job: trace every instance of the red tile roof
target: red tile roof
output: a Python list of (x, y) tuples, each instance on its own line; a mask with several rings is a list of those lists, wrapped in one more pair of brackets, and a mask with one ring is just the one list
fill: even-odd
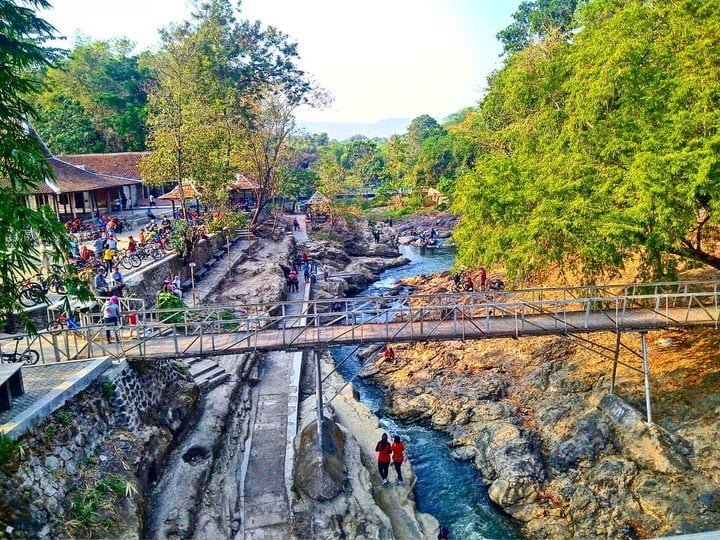
[(229, 187), (231, 190), (250, 191), (254, 191), (258, 189), (259, 185), (253, 180), (240, 173), (235, 175), (235, 180), (231, 183)]
[[(89, 171), (69, 163), (59, 158), (52, 157), (47, 159), (54, 170), (56, 178), (51, 182), (59, 188), (61, 193), (66, 193), (97, 190), (122, 186), (140, 184), (139, 180), (104, 175)], [(45, 192), (36, 190), (36, 192)]]
[(133, 179), (141, 179), (140, 173), (138, 165), (140, 159), (150, 154), (150, 152), (124, 152), (122, 153), (113, 153), (87, 154), (58, 156), (61, 160), (74, 165), (87, 168), (100, 174)]

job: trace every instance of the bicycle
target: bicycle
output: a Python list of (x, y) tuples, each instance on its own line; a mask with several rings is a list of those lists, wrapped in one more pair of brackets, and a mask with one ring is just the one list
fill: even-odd
[(15, 350), (11, 353), (1, 353), (0, 358), (3, 363), (12, 363), (23, 362), (27, 365), (34, 365), (39, 361), (40, 357), (38, 352), (29, 348), (19, 354), (18, 351), (19, 342), (23, 339), (23, 335), (14, 337), (15, 343)]
[(119, 264), (123, 266), (127, 270), (140, 267), (142, 263), (142, 259), (137, 253), (132, 253), (125, 251), (122, 257), (119, 258)]
[(60, 334), (64, 330), (66, 326), (73, 330), (81, 328), (76, 321), (71, 317), (65, 314), (61, 314), (52, 321), (50, 321), (46, 327), (46, 330), (50, 333), (56, 335)]

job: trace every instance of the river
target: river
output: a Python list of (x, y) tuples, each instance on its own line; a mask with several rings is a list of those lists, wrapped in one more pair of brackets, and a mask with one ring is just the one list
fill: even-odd
[[(496, 539), (519, 538), (518, 528), (490, 502), (480, 474), (470, 463), (452, 459), (448, 435), (417, 424), (404, 424), (384, 415), (386, 403), (384, 390), (372, 381), (356, 378), (352, 382), (359, 392), (361, 401), (381, 418), (381, 425), (392, 435), (400, 435), (405, 442), (407, 454), (413, 465), (417, 478), (414, 492), (419, 510), (431, 514), (450, 530), (450, 538), (463, 539)], [(402, 255), (411, 260), (410, 264), (384, 271), (378, 280), (358, 296), (372, 296), (385, 294), (401, 279), (418, 275), (446, 271), (453, 265), (454, 251), (442, 248), (428, 249), (423, 255), (417, 247), (401, 246)], [(347, 380), (356, 376), (363, 365), (354, 354), (337, 370)], [(332, 350), (333, 357), (337, 360), (344, 359), (355, 347), (340, 347)], [(408, 294), (403, 289), (400, 294)]]

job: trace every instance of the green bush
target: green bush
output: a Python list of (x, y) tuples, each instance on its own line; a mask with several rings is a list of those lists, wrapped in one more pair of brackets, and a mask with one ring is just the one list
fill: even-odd
[(108, 401), (109, 401), (112, 395), (114, 389), (114, 385), (111, 381), (107, 381), (103, 383), (103, 391), (102, 389), (103, 397)]
[(4, 434), (0, 434), (0, 466), (4, 465), (12, 461), (15, 461), (23, 456), (23, 447), (19, 442)]
[(225, 229), (231, 235), (236, 231), (246, 226), (247, 221), (244, 215), (238, 212), (223, 212), (220, 217), (213, 220), (206, 227), (206, 232), (211, 233), (222, 232), (224, 237), (226, 234)]
[(162, 314), (161, 323), (172, 323), (170, 324), (178, 323), (183, 321), (183, 310), (187, 307), (183, 300), (172, 294), (162, 292), (157, 294), (157, 301), (156, 306), (158, 310), (174, 309), (178, 309), (178, 311), (169, 311)]
[(70, 412), (66, 411), (61, 411), (59, 412), (58, 413), (58, 417), (60, 421), (63, 426), (68, 426), (71, 424), (72, 420), (72, 415)]

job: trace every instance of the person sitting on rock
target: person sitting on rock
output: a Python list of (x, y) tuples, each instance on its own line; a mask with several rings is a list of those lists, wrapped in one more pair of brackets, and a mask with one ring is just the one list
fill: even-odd
[(472, 278), (468, 273), (465, 277), (465, 290), (469, 292), (475, 291), (474, 290), (474, 283)]
[(383, 355), (386, 362), (390, 362), (394, 364), (395, 364), (396, 356), (394, 351), (388, 343), (384, 352)]

